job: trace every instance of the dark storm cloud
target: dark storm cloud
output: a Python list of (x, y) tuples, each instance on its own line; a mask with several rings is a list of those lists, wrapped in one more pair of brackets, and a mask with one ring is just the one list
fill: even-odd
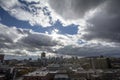
[(109, 41), (116, 42), (120, 42), (120, 0), (109, 0), (105, 3), (107, 4), (103, 7), (105, 8), (100, 11), (102, 12), (99, 12), (91, 19), (87, 21), (93, 25), (94, 26), (88, 26), (85, 30), (85, 32), (89, 32), (87, 34), (83, 35), (84, 38), (88, 40), (97, 39), (99, 39)]
[(28, 46), (35, 47), (48, 46), (53, 46), (57, 45), (57, 42), (53, 41), (52, 38), (46, 35), (40, 34), (29, 34), (28, 36), (22, 39), (22, 42), (28, 45)]
[(56, 12), (64, 18), (67, 19), (78, 19), (82, 17), (90, 10), (94, 9), (106, 0), (49, 0), (50, 5), (55, 11)]
[(57, 45), (57, 41), (53, 40), (52, 37), (49, 36), (45, 34), (40, 33), (36, 33), (32, 31), (28, 30), (26, 30), (15, 28), (10, 28), (2, 24), (0, 24), (0, 48), (17, 49), (16, 48), (20, 49), (18, 48), (32, 48), (30, 49), (34, 48), (32, 49), (36, 48), (40, 48), (44, 46), (45, 48), (47, 45), (47, 48), (52, 46), (56, 46)]
[(97, 12), (96, 13), (93, 17), (89, 19), (88, 17), (88, 23), (92, 24), (94, 26), (89, 26), (88, 24), (87, 28), (83, 31), (88, 34), (84, 34), (83, 37), (83, 38), (87, 40), (91, 40), (98, 39), (108, 41), (116, 42), (120, 42), (120, 8), (119, 10), (120, 6), (120, 0), (50, 0), (49, 2), (51, 7), (60, 15), (65, 19), (69, 19), (67, 20), (74, 19), (81, 19), (79, 18), (86, 16), (84, 15), (88, 13), (87, 12), (93, 9), (98, 8), (102, 8), (102, 10)]
[(115, 55), (120, 56), (119, 54), (120, 50), (119, 48), (120, 48), (120, 47), (115, 47), (106, 46), (95, 44), (93, 45), (95, 46), (90, 46), (92, 45), (94, 44), (92, 44), (90, 45), (86, 45), (82, 47), (75, 47), (71, 45), (70, 46), (66, 46), (62, 48), (58, 49), (58, 51), (57, 51), (59, 54), (70, 55), (85, 56), (98, 56), (102, 55), (109, 56), (117, 56)]

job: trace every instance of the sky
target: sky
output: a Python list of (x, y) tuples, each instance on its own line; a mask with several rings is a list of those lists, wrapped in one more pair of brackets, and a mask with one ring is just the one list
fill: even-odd
[(102, 55), (107, 56), (120, 56), (120, 8), (119, 10), (120, 4), (120, 0), (0, 0), (0, 52), (1, 54), (12, 55), (23, 55), (32, 56), (30, 55), (36, 56), (40, 55), (40, 53), (44, 51), (45, 52), (51, 56), (59, 55), (70, 56), (98, 56)]

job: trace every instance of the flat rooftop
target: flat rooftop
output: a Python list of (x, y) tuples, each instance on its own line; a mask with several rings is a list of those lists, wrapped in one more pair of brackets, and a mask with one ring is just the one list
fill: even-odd
[(25, 75), (23, 76), (46, 76), (48, 73), (48, 71), (42, 71), (39, 70), (32, 72)]
[(69, 78), (67, 74), (56, 74), (54, 78)]
[(5, 77), (5, 75), (0, 75), (0, 78)]

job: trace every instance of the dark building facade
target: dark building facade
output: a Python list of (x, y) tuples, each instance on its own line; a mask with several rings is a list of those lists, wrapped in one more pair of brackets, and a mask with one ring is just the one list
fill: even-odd
[(2, 54), (0, 54), (0, 62), (2, 62), (3, 64), (4, 59), (4, 55)]

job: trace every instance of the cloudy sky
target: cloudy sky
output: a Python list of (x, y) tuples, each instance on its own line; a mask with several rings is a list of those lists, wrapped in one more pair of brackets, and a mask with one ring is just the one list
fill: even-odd
[(2, 53), (10, 55), (40, 55), (40, 54), (43, 50), (51, 55), (55, 54), (64, 55), (86, 56), (97, 56), (101, 55), (110, 56), (120, 56), (120, 4), (120, 0), (0, 0), (0, 51), (1, 55)]

